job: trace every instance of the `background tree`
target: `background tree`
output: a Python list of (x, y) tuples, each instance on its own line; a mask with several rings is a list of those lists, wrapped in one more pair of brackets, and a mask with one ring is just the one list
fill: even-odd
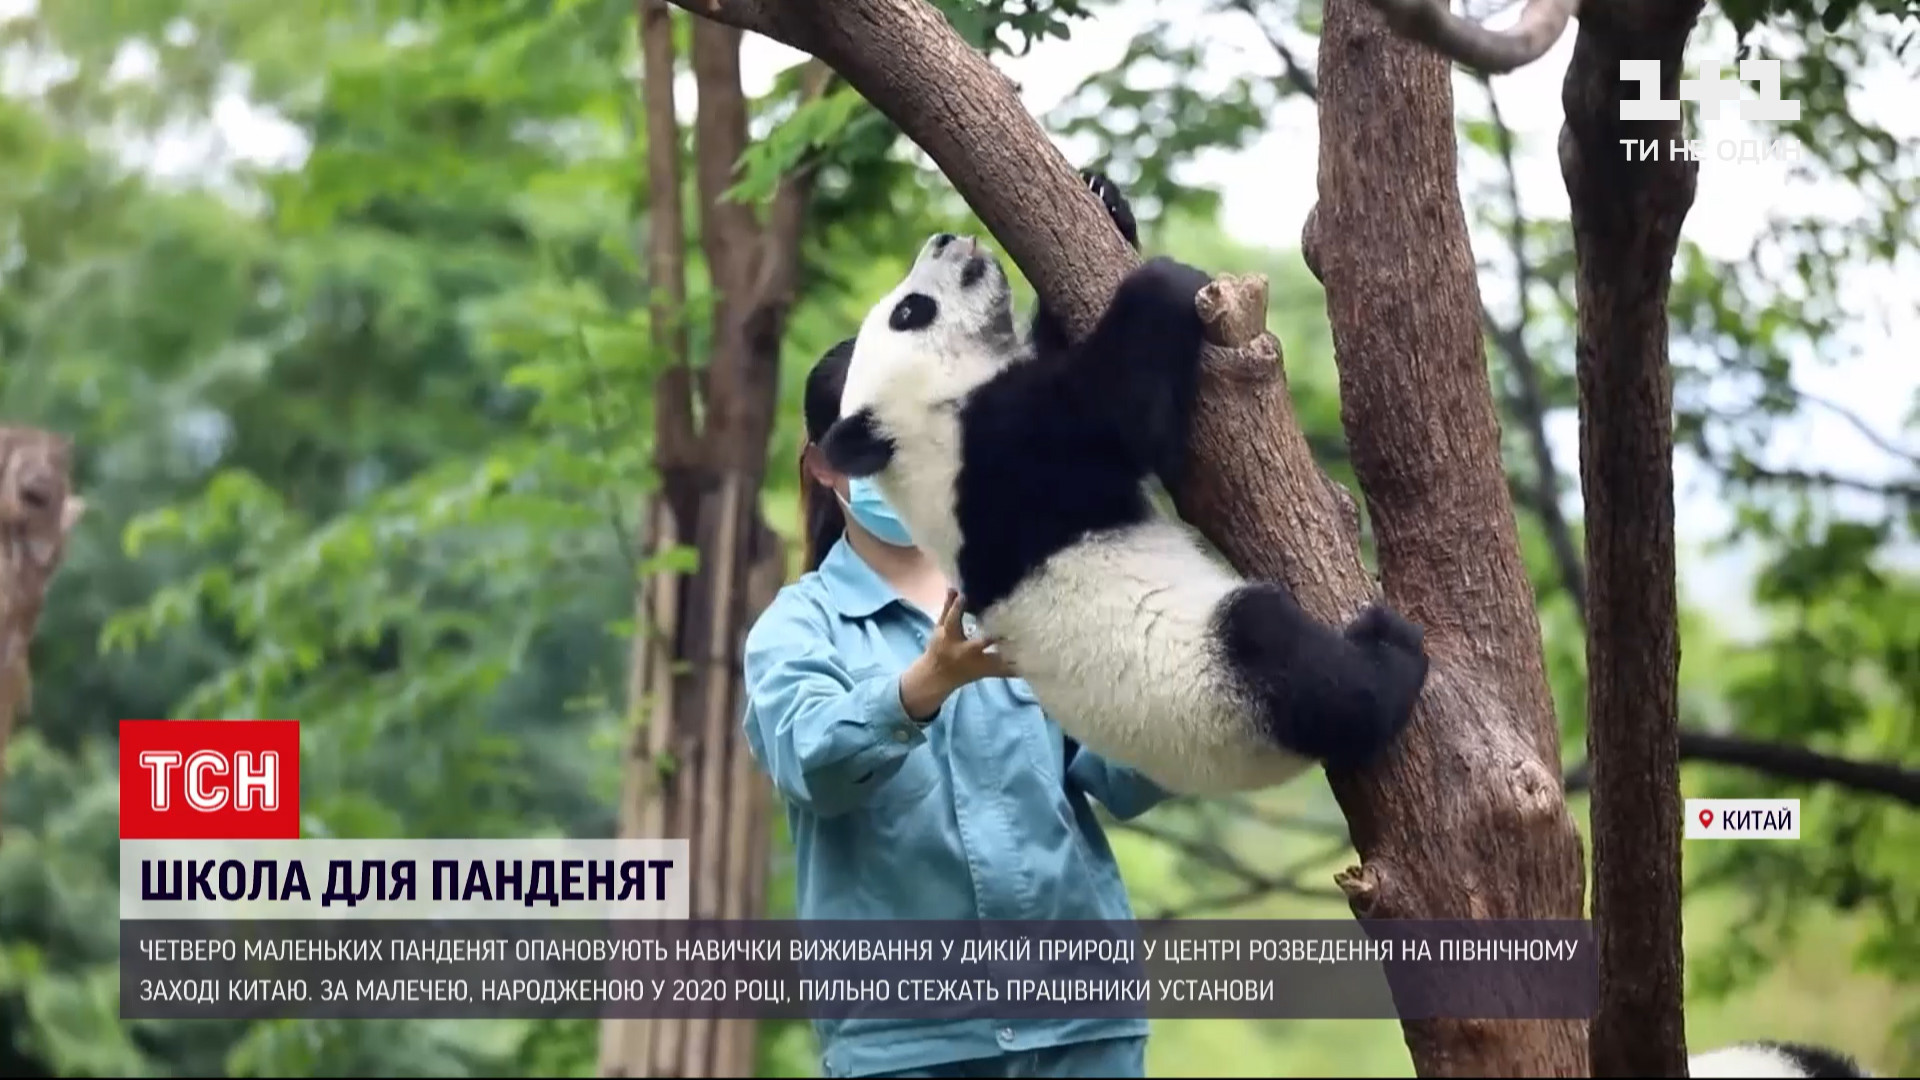
[[(785, 580), (782, 545), (758, 509), (778, 397), (780, 346), (796, 289), (814, 162), (797, 163), (779, 180), (765, 224), (734, 194), (736, 169), (748, 145), (748, 108), (739, 73), (739, 31), (697, 22), (690, 35), (697, 108), (693, 140), (694, 182), (712, 322), (706, 363), (697, 376), (684, 323), (688, 312), (673, 23), (669, 7), (641, 0), (639, 11), (647, 153), (649, 322), (662, 371), (655, 384), (653, 464), (661, 483), (647, 513), (650, 552), (662, 562), (636, 597), (632, 672), (628, 701), (634, 735), (627, 753), (619, 826), (621, 837), (687, 836), (692, 840), (694, 917), (741, 919), (762, 911), (770, 804), (739, 723), (742, 641), (747, 628)], [(600, 1068), (605, 1075), (738, 1076), (753, 1062), (754, 1024), (696, 1018), (685, 1020), (614, 1020), (603, 1026)], [(825, 71), (809, 69), (807, 106), (819, 102)], [(690, 574), (672, 558), (690, 544), (697, 564)]]
[(0, 786), (4, 783), (6, 746), (19, 715), (30, 706), (29, 648), (52, 576), (60, 564), (68, 534), (84, 509), (84, 499), (70, 492), (70, 446), (64, 438), (43, 430), (0, 428)]

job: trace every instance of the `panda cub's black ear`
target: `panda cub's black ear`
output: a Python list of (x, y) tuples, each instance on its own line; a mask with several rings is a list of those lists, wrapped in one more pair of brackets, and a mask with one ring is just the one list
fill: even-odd
[(819, 444), (829, 465), (836, 471), (855, 478), (864, 478), (882, 471), (891, 461), (895, 448), (892, 438), (881, 429), (870, 409), (861, 409), (852, 415), (841, 418), (832, 425)]

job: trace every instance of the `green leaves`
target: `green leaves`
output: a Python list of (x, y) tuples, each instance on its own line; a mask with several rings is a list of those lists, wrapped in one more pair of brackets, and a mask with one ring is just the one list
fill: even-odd
[(798, 105), (791, 114), (765, 137), (750, 144), (739, 163), (740, 179), (726, 192), (725, 197), (742, 203), (757, 202), (770, 198), (780, 178), (785, 175), (808, 154), (837, 140), (855, 119), (872, 107), (848, 85), (840, 84), (824, 96)]
[(1920, 19), (1920, 4), (1913, 0), (1774, 0), (1722, 0), (1720, 7), (1743, 41), (1756, 27), (1772, 20), (1803, 30), (1817, 25), (1828, 32), (1839, 32), (1860, 12), (1903, 20)]
[(1207, 85), (1203, 43), (1184, 41), (1170, 23), (1156, 23), (1134, 37), (1120, 63), (1110, 71), (1089, 77), (1049, 116), (1049, 125), (1062, 136), (1086, 139), (1094, 146), (1092, 159), (1080, 164), (1107, 172), (1124, 185), (1138, 214), (1150, 219), (1177, 208), (1209, 216), (1217, 207), (1217, 193), (1179, 181), (1175, 174), (1202, 152), (1244, 147), (1262, 132), (1284, 91), (1272, 81), (1244, 75), (1227, 79), (1224, 86)]
[(1022, 56), (1038, 41), (1049, 38), (1065, 40), (1069, 36), (1073, 20), (1088, 17), (1104, 0), (931, 0), (932, 4), (945, 15), (957, 33), (973, 47), (984, 52), (1003, 51)]

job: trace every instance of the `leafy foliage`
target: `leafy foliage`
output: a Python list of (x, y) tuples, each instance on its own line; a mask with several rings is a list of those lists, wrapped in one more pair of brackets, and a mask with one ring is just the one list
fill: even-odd
[(1034, 44), (1049, 38), (1065, 40), (1069, 35), (1072, 20), (1088, 17), (1093, 10), (1112, 0), (932, 0), (933, 6), (940, 10), (963, 39), (982, 51), (1002, 51), (1024, 56)]
[(1853, 19), (1876, 15), (1908, 20), (1920, 20), (1920, 4), (1912, 0), (1779, 0), (1721, 0), (1720, 7), (1742, 37), (1771, 19), (1779, 19), (1810, 30), (1816, 26), (1830, 33), (1842, 29)]

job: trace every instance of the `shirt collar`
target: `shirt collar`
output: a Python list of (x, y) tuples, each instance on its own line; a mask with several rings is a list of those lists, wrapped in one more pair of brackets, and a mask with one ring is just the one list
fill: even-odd
[(901, 597), (859, 556), (843, 535), (832, 547), (822, 562), (818, 572), (832, 603), (843, 617), (858, 619), (869, 617)]

